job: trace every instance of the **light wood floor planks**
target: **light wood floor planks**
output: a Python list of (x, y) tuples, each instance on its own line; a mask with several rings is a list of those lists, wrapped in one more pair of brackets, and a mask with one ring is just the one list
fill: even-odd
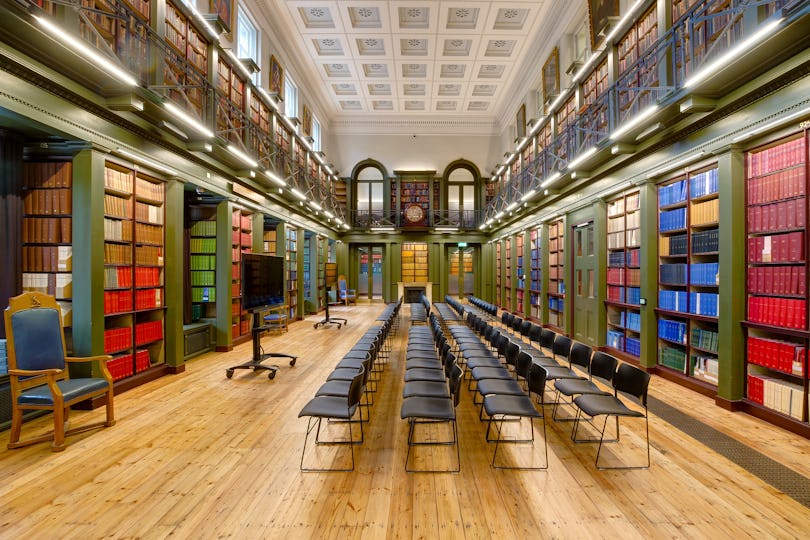
[[(656, 417), (651, 417), (652, 469), (636, 471), (596, 471), (593, 465), (596, 445), (574, 444), (569, 440), (570, 422), (548, 422), (549, 468), (546, 472), (498, 471), (490, 468), (493, 446), (484, 442), (485, 425), (480, 422), (465, 385), (458, 411), (462, 469), (460, 474), (405, 474), (407, 426), (400, 418), (405, 323), (376, 394), (364, 445), (356, 447), (357, 470), (353, 473), (301, 473), (298, 466), (307, 421), (296, 416), (342, 355), (373, 321), (382, 308), (381, 304), (332, 309), (335, 315), (349, 317), (349, 326), (312, 329), (319, 316), (292, 325), (288, 333), (263, 339), (265, 348), (299, 355), (295, 368), (283, 361), (276, 379), (240, 370), (229, 381), (224, 369), (250, 357), (250, 343), (226, 353), (210, 353), (188, 362), (185, 374), (168, 376), (116, 397), (117, 426), (69, 438), (67, 451), (52, 454), (47, 443), (12, 451), (5, 448), (7, 433), (0, 435), (0, 538), (440, 538), (772, 538), (808, 537), (810, 510)], [(723, 411), (710, 400), (654, 376), (650, 393), (810, 478), (810, 442), (746, 415)], [(641, 424), (622, 426), (631, 451), (642, 450)], [(25, 423), (24, 433), (48, 429), (49, 417)], [(74, 425), (103, 411), (72, 413)]]

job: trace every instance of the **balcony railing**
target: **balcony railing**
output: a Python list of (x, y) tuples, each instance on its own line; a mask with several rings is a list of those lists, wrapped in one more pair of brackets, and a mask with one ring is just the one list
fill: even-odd
[(357, 229), (369, 229), (379, 227), (393, 227), (397, 228), (420, 227), (424, 228), (447, 227), (455, 227), (461, 230), (473, 230), (481, 223), (482, 212), (473, 210), (435, 210), (426, 214), (423, 220), (417, 223), (409, 222), (401, 212), (389, 211), (354, 210), (352, 219), (353, 227)]

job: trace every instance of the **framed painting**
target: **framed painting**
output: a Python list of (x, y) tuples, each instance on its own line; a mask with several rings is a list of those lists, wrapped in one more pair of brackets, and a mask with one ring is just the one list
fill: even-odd
[(306, 104), (303, 105), (302, 120), (302, 129), (305, 136), (312, 136), (312, 114), (310, 110)]
[(269, 91), (276, 94), (279, 98), (283, 99), (284, 81), (284, 77), (283, 68), (274, 55), (271, 55), (270, 59), (269, 82)]
[(516, 135), (518, 139), (522, 138), (526, 136), (526, 108), (525, 103), (520, 106), (517, 112), (516, 117)]
[(230, 33), (234, 26), (234, 7), (233, 0), (209, 0), (209, 9), (210, 13), (216, 13), (224, 24), (226, 33)]
[(545, 103), (548, 103), (552, 97), (558, 95), (560, 91), (559, 62), (559, 50), (556, 46), (544, 64), (542, 70), (542, 83), (543, 99)]
[(610, 19), (618, 17), (620, 13), (620, 9), (619, 0), (588, 0), (588, 8), (590, 28), (591, 49), (595, 51), (604, 39), (606, 34), (606, 30), (610, 24)]

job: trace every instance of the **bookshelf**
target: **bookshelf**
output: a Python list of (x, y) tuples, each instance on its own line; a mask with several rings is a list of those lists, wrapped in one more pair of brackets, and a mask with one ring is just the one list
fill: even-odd
[[(431, 182), (400, 181), (400, 210), (403, 214), (404, 224), (414, 226), (427, 226), (429, 221), (431, 201)], [(413, 206), (421, 208), (421, 217), (417, 214), (408, 212), (408, 209)]]
[[(315, 306), (312, 296), (312, 281), (313, 255), (314, 251), (311, 243), (315, 240), (313, 235), (307, 231), (305, 233), (303, 245), (303, 295), (305, 302), (310, 302), (313, 307)], [(305, 313), (307, 310), (306, 305), (305, 307)]]
[(496, 255), (495, 289), (496, 304), (500, 307), (503, 307), (503, 301), (502, 276), (503, 272), (502, 259), (502, 241), (498, 241), (495, 243)]
[(542, 321), (542, 280), (543, 276), (542, 265), (543, 261), (542, 256), (542, 231), (540, 227), (530, 230), (530, 279), (529, 283), (530, 303), (530, 316), (538, 321)]
[(283, 121), (277, 118), (275, 130), (275, 141), (277, 148), (274, 159), (276, 172), (284, 177), (293, 173), (290, 162), (291, 152), (291, 148), (292, 132)]
[(231, 248), (232, 252), (231, 263), (231, 332), (233, 341), (250, 335), (252, 321), (249, 313), (242, 308), (242, 253), (252, 251), (252, 213), (245, 210), (234, 208), (231, 214), (231, 233), (232, 237)]
[(104, 352), (114, 357), (107, 363), (114, 380), (121, 380), (147, 369), (151, 366), (165, 363), (163, 282), (164, 250), (164, 184), (156, 180), (119, 165), (108, 162), (105, 167), (104, 184), (105, 191), (104, 200)]
[(548, 278), (548, 324), (560, 329), (565, 327), (564, 313), (565, 309), (565, 285), (564, 222), (562, 218), (548, 224), (548, 259), (549, 263)]
[(274, 229), (270, 230), (265, 230), (263, 233), (263, 249), (265, 253), (276, 255), (278, 254), (277, 239), (277, 231)]
[(298, 265), (297, 238), (298, 230), (292, 227), (286, 225), (285, 230), (285, 256), (287, 267), (287, 289), (289, 310), (289, 319), (292, 321), (296, 320), (298, 313)]
[(808, 374), (807, 351), (810, 340), (808, 329), (807, 264), (807, 136), (794, 136), (748, 152), (746, 158), (747, 254), (747, 315), (744, 325), (746, 333), (746, 400), (770, 412), (808, 425)]
[(504, 283), (504, 309), (508, 311), (512, 311), (512, 276), (513, 270), (512, 247), (512, 238), (508, 237), (503, 240), (503, 244), (504, 262), (505, 266), (503, 279)]
[(654, 4), (646, 11), (618, 42), (616, 51), (619, 77), (623, 76), (631, 70), (637, 70), (628, 77), (624, 77), (625, 87), (630, 88), (620, 91), (618, 97), (619, 107), (623, 110), (635, 105), (639, 110), (644, 108), (652, 102), (652, 96), (647, 89), (658, 85), (657, 65), (654, 61), (650, 66), (640, 65), (636, 68), (636, 63), (658, 38), (658, 31), (656, 7)]
[[(174, 50), (181, 61), (167, 54), (165, 62), (164, 79), (167, 83), (178, 87), (168, 90), (169, 97), (177, 104), (184, 107), (189, 107), (200, 116), (205, 106), (205, 97), (203, 89), (199, 87), (199, 81), (208, 76), (208, 52), (209, 42), (203, 38), (203, 34), (196, 29), (182, 10), (170, 0), (165, 3), (165, 40)], [(194, 70), (196, 77), (187, 71), (188, 67)]]
[(189, 263), (192, 309), (192, 321), (196, 321), (202, 318), (211, 319), (216, 319), (216, 303), (217, 299), (216, 278), (216, 241), (217, 232), (216, 207), (195, 207), (191, 209), (192, 217), (189, 237)]
[(325, 267), (326, 257), (326, 238), (320, 236), (316, 236), (317, 248), (317, 256), (315, 264), (317, 265), (317, 284), (316, 305), (318, 306), (318, 310), (324, 309), (326, 307), (324, 303), (324, 296), (326, 280), (326, 271)]
[(719, 260), (718, 229), (719, 203), (716, 165), (663, 183), (658, 187), (659, 205), (658, 222), (659, 238), (659, 265), (658, 336), (659, 365), (711, 386), (716, 386), (719, 366), (718, 352)]
[(333, 180), (331, 183), (333, 194), (335, 198), (337, 204), (344, 207), (347, 205), (347, 193), (346, 182), (342, 180)]
[[(41, 162), (25, 162), (23, 166), (22, 274), (22, 290), (45, 293), (54, 296), (60, 306), (65, 327), (72, 326), (72, 292), (73, 287), (72, 264), (72, 161), (45, 161)], [(66, 328), (66, 340), (69, 333)]]
[(525, 293), (526, 273), (524, 265), (524, 252), (525, 232), (521, 232), (516, 235), (515, 241), (516, 249), (515, 255), (516, 259), (516, 312), (522, 317), (525, 315), (524, 302)]
[(428, 247), (427, 243), (421, 242), (404, 242), (401, 247), (402, 277), (401, 281), (405, 283), (428, 282)]
[(626, 353), (636, 358), (640, 356), (641, 315), (640, 310), (640, 217), (640, 192), (634, 191), (615, 197), (607, 203), (607, 265), (606, 276), (607, 292), (605, 301), (607, 318), (606, 345), (614, 352)]
[(219, 55), (217, 63), (217, 76), (216, 81), (219, 105), (217, 109), (217, 131), (232, 142), (241, 143), (243, 136), (243, 117), (241, 113), (245, 108), (245, 82), (238, 76), (236, 71), (225, 55)]

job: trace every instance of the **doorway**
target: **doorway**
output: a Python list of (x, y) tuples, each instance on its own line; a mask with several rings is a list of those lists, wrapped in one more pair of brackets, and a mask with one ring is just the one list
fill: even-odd
[(595, 245), (595, 232), (593, 220), (572, 227), (573, 241), (573, 277), (574, 281), (573, 294), (573, 336), (576, 340), (593, 346), (597, 346), (597, 338), (599, 305), (597, 295), (597, 261)]
[(456, 246), (449, 246), (447, 251), (448, 261), (448, 294), (451, 296), (461, 298), (474, 293), (474, 273), (473, 260), (474, 248), (466, 246), (462, 247)]
[(372, 300), (383, 298), (383, 281), (382, 277), (383, 259), (383, 247), (374, 245), (362, 245), (357, 247), (359, 273), (358, 278), (357, 297)]

